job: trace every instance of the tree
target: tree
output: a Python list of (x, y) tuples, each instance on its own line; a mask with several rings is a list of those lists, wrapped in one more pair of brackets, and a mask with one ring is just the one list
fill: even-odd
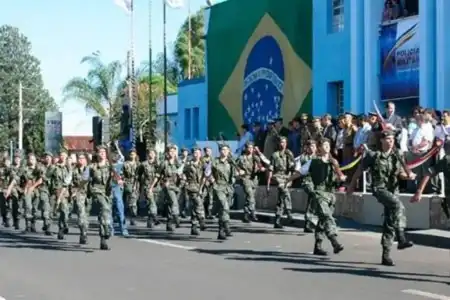
[[(176, 87), (182, 78), (182, 76), (181, 71), (178, 65), (177, 61), (170, 57), (168, 57), (167, 60), (167, 74), (168, 82), (172, 85)], [(164, 76), (164, 58), (163, 53), (158, 53), (153, 63), (153, 72), (161, 76)]]
[[(136, 117), (136, 123), (138, 134), (142, 133), (142, 135), (152, 140), (161, 138), (161, 133), (155, 132), (150, 133), (149, 128), (149, 121), (154, 129), (156, 126), (157, 103), (163, 99), (164, 95), (164, 77), (159, 74), (152, 75), (152, 96), (151, 115), (150, 117), (149, 100), (149, 79), (148, 75), (144, 75), (141, 68), (136, 74), (137, 82), (137, 92), (138, 98), (137, 105), (135, 108), (135, 112), (134, 117)], [(127, 81), (123, 81), (118, 89), (120, 89), (121, 101), (123, 101), (123, 97), (128, 97)], [(169, 81), (167, 87), (168, 93), (174, 93), (176, 90), (176, 86)], [(141, 130), (142, 128), (142, 132), (138, 132)]]
[[(205, 75), (205, 42), (203, 37), (204, 35), (204, 10), (202, 9), (190, 17), (191, 25), (191, 34), (189, 35), (189, 20), (188, 17), (178, 32), (176, 42), (175, 40), (174, 54), (176, 61), (181, 71), (183, 78), (189, 78), (189, 61), (190, 63), (190, 72), (192, 77), (197, 77)], [(191, 42), (189, 43), (189, 36)], [(190, 44), (190, 52), (189, 50), (189, 46)]]
[(92, 111), (102, 118), (109, 118), (110, 124), (110, 131), (111, 139), (117, 139), (120, 131), (120, 120), (122, 107), (118, 88), (122, 81), (122, 63), (119, 61), (115, 61), (105, 64), (101, 59), (100, 52), (96, 52), (91, 55), (84, 57), (81, 61), (82, 64), (88, 64), (90, 67), (85, 77), (77, 77), (73, 78), (67, 83), (63, 89), (63, 102), (75, 100), (83, 104), (88, 111)]
[(45, 111), (54, 111), (58, 109), (57, 105), (49, 93), (44, 87), (40, 66), (40, 61), (30, 53), (32, 47), (27, 37), (22, 34), (19, 29), (8, 25), (4, 25), (0, 27), (0, 143), (8, 146), (10, 141), (17, 142), (19, 117), (18, 116), (19, 106), (18, 108), (19, 82), (23, 84), (23, 130), (24, 134), (23, 145), (25, 151), (30, 152), (43, 153), (44, 149)]

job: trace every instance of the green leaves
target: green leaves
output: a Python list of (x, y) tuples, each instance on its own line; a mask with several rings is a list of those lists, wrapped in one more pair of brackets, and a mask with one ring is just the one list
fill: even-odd
[(20, 33), (19, 29), (8, 25), (4, 25), (0, 27), (0, 141), (1, 145), (8, 145), (11, 140), (17, 145), (18, 129), (18, 106), (19, 84), (21, 80), (23, 87), (24, 147), (25, 151), (33, 151), (39, 153), (44, 152), (44, 133), (45, 111), (57, 110), (56, 103), (49, 93), (44, 87), (40, 66), (40, 61), (31, 54), (31, 44), (25, 35)]

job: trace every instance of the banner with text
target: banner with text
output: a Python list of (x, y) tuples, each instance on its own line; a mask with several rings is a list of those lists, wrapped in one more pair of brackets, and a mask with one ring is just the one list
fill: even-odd
[(418, 18), (414, 18), (400, 21), (394, 24), (384, 25), (381, 27), (380, 36), (381, 68), (380, 75), (380, 93), (382, 101), (396, 100), (419, 97), (419, 22)]
[(45, 112), (45, 151), (53, 154), (57, 154), (61, 147), (62, 141), (62, 112)]

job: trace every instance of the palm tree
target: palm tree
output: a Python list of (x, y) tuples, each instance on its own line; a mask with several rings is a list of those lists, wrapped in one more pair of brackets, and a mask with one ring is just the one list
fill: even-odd
[(113, 109), (119, 97), (117, 93), (118, 87), (122, 80), (122, 63), (119, 61), (115, 61), (105, 64), (101, 59), (99, 51), (85, 57), (81, 61), (82, 64), (89, 64), (90, 67), (86, 77), (77, 77), (73, 78), (67, 83), (63, 89), (63, 103), (69, 101), (77, 101), (81, 103), (85, 106), (86, 110), (91, 111), (102, 117), (111, 117)]
[(175, 57), (183, 74), (183, 78), (189, 78), (189, 62), (190, 64), (190, 75), (193, 77), (203, 76), (205, 72), (205, 66), (204, 62), (205, 56), (205, 42), (203, 38), (204, 34), (204, 10), (202, 9), (190, 17), (191, 24), (190, 45), (190, 52), (189, 49), (189, 19), (186, 20), (180, 29), (175, 43), (174, 52)]

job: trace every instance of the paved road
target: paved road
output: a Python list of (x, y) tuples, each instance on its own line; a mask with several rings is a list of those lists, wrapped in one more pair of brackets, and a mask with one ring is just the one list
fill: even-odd
[(58, 300), (187, 299), (199, 300), (244, 299), (272, 300), (276, 299), (341, 300), (362, 300), (397, 299), (402, 300), (429, 299), (450, 300), (450, 254), (448, 250), (429, 248), (419, 246), (394, 255), (398, 266), (393, 268), (379, 266), (380, 255), (379, 236), (375, 233), (365, 233), (351, 230), (341, 233), (341, 239), (346, 248), (342, 254), (325, 259), (311, 256), (313, 236), (300, 233), (296, 230), (275, 231), (268, 225), (261, 224), (243, 225), (239, 222), (234, 222), (235, 236), (227, 242), (216, 242), (216, 232), (208, 231), (198, 238), (190, 239), (187, 224), (175, 234), (169, 236), (162, 229), (150, 232), (146, 229), (134, 230), (134, 238), (114, 237), (111, 241), (112, 250), (104, 253), (98, 250), (98, 238), (95, 231), (91, 232), (90, 245), (81, 247), (77, 243), (78, 238), (74, 228), (66, 241), (61, 242), (41, 235), (25, 235), (2, 229), (0, 233), (0, 296), (7, 300)]

